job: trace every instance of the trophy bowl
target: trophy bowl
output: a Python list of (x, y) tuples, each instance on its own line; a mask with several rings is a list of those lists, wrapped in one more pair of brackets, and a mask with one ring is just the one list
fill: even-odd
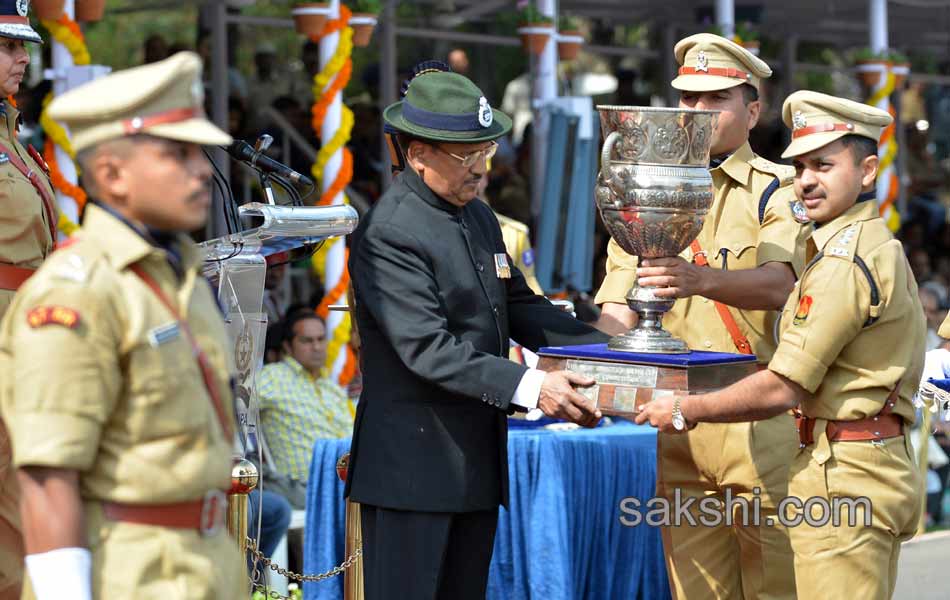
[[(600, 105), (599, 111), (604, 142), (601, 153), (601, 166), (595, 190), (595, 201), (609, 234), (625, 252), (642, 259), (672, 257), (683, 251), (698, 236), (713, 198), (713, 182), (708, 169), (711, 138), (718, 119), (718, 111), (664, 108)], [(676, 354), (689, 352), (688, 345), (662, 328), (662, 315), (673, 307), (674, 299), (656, 297), (653, 286), (641, 286), (635, 283), (625, 298), (629, 307), (638, 314), (638, 323), (633, 329), (610, 340), (607, 348), (620, 351)]]

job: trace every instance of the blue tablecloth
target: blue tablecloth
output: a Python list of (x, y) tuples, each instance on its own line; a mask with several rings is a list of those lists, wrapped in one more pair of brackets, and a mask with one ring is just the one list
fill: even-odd
[[(658, 600), (670, 598), (659, 531), (644, 524), (632, 528), (621, 525), (619, 504), (624, 497), (634, 496), (644, 503), (655, 494), (655, 430), (618, 420), (614, 425), (597, 429), (558, 432), (542, 429), (512, 429), (509, 433), (509, 465), (511, 476), (511, 511), (501, 509), (487, 595), (490, 600), (527, 599), (642, 599)], [(307, 502), (304, 567), (307, 573), (324, 572), (344, 559), (344, 508), (342, 488), (334, 467), (338, 457), (349, 449), (349, 439), (321, 441), (314, 448)], [(328, 581), (304, 584), (305, 600), (342, 599), (342, 576)]]

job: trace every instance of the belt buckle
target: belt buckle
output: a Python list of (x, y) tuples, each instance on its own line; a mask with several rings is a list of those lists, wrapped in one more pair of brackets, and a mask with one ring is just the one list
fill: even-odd
[(226, 495), (221, 490), (209, 490), (203, 497), (202, 502), (199, 529), (200, 534), (204, 537), (210, 537), (215, 535), (222, 529), (223, 523), (224, 510), (227, 500)]

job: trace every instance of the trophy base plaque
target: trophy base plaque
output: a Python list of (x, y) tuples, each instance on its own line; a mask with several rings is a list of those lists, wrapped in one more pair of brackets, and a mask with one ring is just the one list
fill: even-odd
[(694, 394), (710, 392), (728, 386), (757, 371), (758, 367), (755, 356), (749, 355), (699, 351), (693, 351), (683, 354), (659, 354), (609, 350), (606, 344), (585, 345), (541, 348), (538, 353), (540, 358), (538, 368), (545, 371), (569, 370), (594, 379), (596, 384), (587, 388), (578, 388), (578, 392), (594, 401), (603, 414), (630, 418), (638, 413), (637, 407), (658, 397), (676, 392)]

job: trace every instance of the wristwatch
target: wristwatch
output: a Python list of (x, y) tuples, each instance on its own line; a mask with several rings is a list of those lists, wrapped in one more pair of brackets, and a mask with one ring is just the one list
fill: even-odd
[(683, 431), (687, 429), (687, 424), (685, 418), (682, 413), (680, 403), (680, 398), (676, 397), (673, 402), (672, 413), (672, 426), (678, 431)]

